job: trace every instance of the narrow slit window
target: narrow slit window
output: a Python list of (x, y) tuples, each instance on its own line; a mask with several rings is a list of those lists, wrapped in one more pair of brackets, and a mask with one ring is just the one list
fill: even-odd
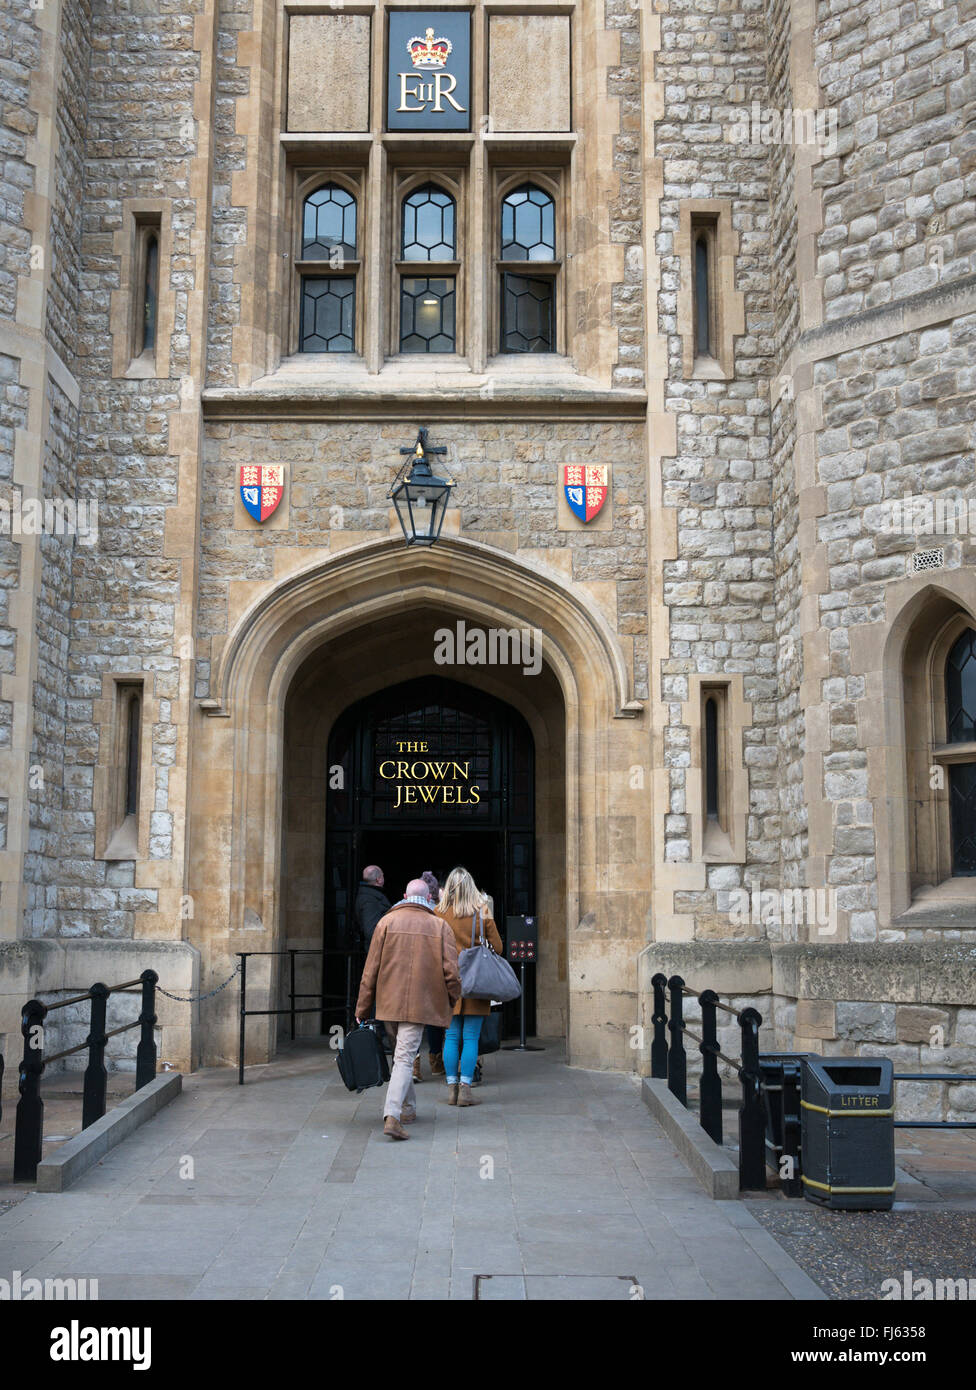
[(145, 239), (143, 286), (142, 339), (142, 352), (155, 352), (157, 329), (159, 269), (159, 242), (157, 233), (150, 230)]
[(138, 693), (133, 693), (128, 702), (125, 753), (125, 796), (124, 815), (129, 816), (138, 814), (139, 768), (141, 712), (141, 701)]
[(710, 695), (705, 702), (704, 736), (705, 744), (705, 787), (706, 815), (709, 820), (719, 820), (719, 763), (718, 710), (716, 698)]
[(701, 232), (695, 240), (694, 289), (694, 309), (695, 357), (712, 355), (710, 324), (711, 312), (711, 296), (709, 243), (707, 233)]

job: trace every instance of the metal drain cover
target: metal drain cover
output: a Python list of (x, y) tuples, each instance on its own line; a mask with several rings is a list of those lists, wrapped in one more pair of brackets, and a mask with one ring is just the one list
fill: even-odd
[(473, 1276), (473, 1299), (479, 1301), (517, 1301), (538, 1300), (561, 1301), (629, 1301), (641, 1299), (642, 1295), (636, 1277), (631, 1275), (531, 1275), (484, 1274)]

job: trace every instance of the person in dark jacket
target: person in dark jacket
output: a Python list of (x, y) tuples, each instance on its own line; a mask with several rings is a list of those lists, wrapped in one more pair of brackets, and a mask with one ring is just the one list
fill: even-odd
[(374, 929), (379, 920), (390, 910), (391, 904), (382, 890), (385, 881), (382, 869), (374, 865), (369, 865), (363, 871), (362, 880), (358, 887), (354, 905), (354, 917), (360, 932), (363, 948), (368, 951)]

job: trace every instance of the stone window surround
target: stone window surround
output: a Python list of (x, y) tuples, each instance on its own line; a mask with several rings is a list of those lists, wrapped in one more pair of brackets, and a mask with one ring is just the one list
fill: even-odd
[[(734, 377), (734, 337), (745, 333), (744, 294), (735, 289), (735, 261), (740, 239), (732, 224), (732, 202), (724, 199), (690, 199), (681, 201), (679, 212), (679, 229), (675, 236), (675, 251), (679, 259), (680, 275), (677, 308), (677, 330), (682, 339), (683, 379), (730, 380)], [(709, 243), (710, 323), (713, 353), (710, 357), (695, 358), (695, 240), (703, 229)]]
[(295, 170), (292, 199), (294, 231), (292, 238), (292, 255), (295, 273), (291, 278), (292, 291), (288, 305), (288, 339), (293, 353), (300, 351), (302, 280), (313, 273), (315, 263), (302, 261), (304, 203), (311, 193), (330, 183), (335, 184), (351, 194), (356, 200), (356, 261), (351, 269), (347, 260), (345, 273), (332, 270), (328, 261), (320, 262), (322, 275), (344, 273), (355, 281), (354, 352), (326, 355), (347, 360), (361, 359), (365, 330), (365, 295), (363, 291), (363, 250), (367, 234), (365, 223), (365, 169), (339, 168), (325, 172), (319, 171)]
[[(501, 301), (502, 265), (517, 274), (524, 265), (524, 273), (531, 274), (537, 265), (541, 276), (552, 279), (555, 319), (555, 354), (568, 355), (566, 276), (567, 210), (564, 171), (560, 169), (517, 169), (492, 167), (491, 195), (488, 201), (488, 215), (494, 219), (487, 231), (486, 242), (489, 248), (492, 269), (488, 299), (488, 323), (487, 336), (490, 356), (501, 355)], [(555, 207), (555, 260), (551, 262), (501, 262), (501, 209), (506, 195), (526, 183), (534, 184), (553, 198)], [(508, 359), (524, 357), (530, 360), (535, 354), (502, 354)]]
[[(98, 759), (94, 768), (92, 808), (95, 816), (94, 859), (115, 861), (147, 858), (150, 819), (154, 798), (154, 780), (152, 774), (152, 740), (148, 733), (158, 718), (158, 703), (151, 694), (151, 679), (143, 672), (117, 672), (103, 675), (101, 699), (93, 701), (92, 721), (102, 732), (99, 741)], [(125, 815), (128, 717), (129, 696), (137, 686), (141, 703), (138, 782), (138, 810), (135, 816)]]
[[(325, 180), (333, 167), (367, 169), (367, 199), (375, 207), (383, 201), (391, 166), (433, 169), (463, 166), (468, 181), (469, 267), (485, 265), (483, 274), (468, 273), (464, 302), (457, 311), (475, 331), (466, 335), (464, 354), (431, 354), (427, 363), (433, 373), (467, 367), (475, 375), (510, 369), (510, 355), (492, 354), (499, 336), (494, 300), (494, 227), (479, 214), (494, 166), (517, 167), (522, 181), (557, 168), (565, 185), (565, 204), (558, 209), (565, 262), (557, 279), (557, 354), (539, 354), (540, 365), (549, 371), (569, 349), (559, 338), (569, 321), (568, 305), (576, 303), (576, 269), (566, 233), (577, 221), (567, 169), (579, 163), (572, 186), (583, 177), (593, 155), (577, 147), (576, 131), (493, 132), (485, 109), (488, 73), (487, 31), (490, 15), (565, 16), (570, 19), (570, 55), (590, 30), (592, 18), (573, 0), (533, 0), (514, 6), (507, 0), (479, 0), (471, 7), (474, 20), (472, 52), (472, 130), (468, 132), (386, 132), (383, 127), (384, 90), (376, 75), (384, 68), (384, 0), (353, 0), (341, 13), (373, 16), (370, 62), (372, 83), (368, 129), (352, 132), (290, 132), (286, 129), (289, 16), (334, 12), (324, 0), (287, 0), (275, 17), (278, 55), (270, 89), (285, 182), (278, 187), (288, 200), (292, 179), (285, 165), (315, 167)], [(264, 325), (268, 355), (262, 364), (249, 357), (240, 376), (241, 385), (276, 372), (297, 350), (298, 332), (288, 296), (275, 293), (290, 248), (291, 219), (271, 214), (267, 316)], [(385, 302), (370, 305), (370, 285), (360, 276), (366, 321), (361, 354), (299, 354), (331, 370), (337, 356), (375, 377), (389, 360), (389, 327), (395, 307)], [(623, 276), (622, 250), (606, 243), (602, 211), (593, 214), (596, 242), (581, 247), (580, 284), (585, 277), (589, 299), (598, 303)], [(574, 336), (571, 368), (590, 372), (593, 344), (606, 334), (602, 319), (584, 324)], [(368, 241), (364, 237), (360, 254), (364, 262), (391, 259), (377, 220)], [(571, 112), (584, 111), (579, 64), (570, 64)], [(252, 102), (255, 121), (267, 109)], [(618, 99), (610, 97), (607, 108), (615, 115)], [(406, 360), (394, 349), (392, 361)], [(261, 312), (253, 324), (260, 330)]]
[[(170, 346), (174, 316), (174, 298), (170, 290), (169, 274), (172, 261), (171, 207), (169, 199), (126, 198), (122, 200), (121, 224), (113, 239), (114, 254), (119, 257), (119, 288), (111, 292), (112, 377), (168, 379), (170, 375)], [(158, 236), (158, 287), (155, 349), (151, 353), (134, 355), (137, 316), (140, 307), (146, 234), (155, 228)]]
[[(752, 703), (744, 698), (742, 674), (704, 673), (688, 674), (688, 699), (682, 703), (682, 718), (689, 730), (689, 762), (687, 774), (686, 808), (690, 829), (692, 862), (739, 864), (746, 863), (746, 837), (749, 779), (743, 756), (743, 732), (752, 725)], [(719, 698), (719, 825), (709, 825), (707, 815), (704, 758), (704, 707), (709, 694)]]
[[(436, 359), (464, 357), (468, 334), (468, 316), (466, 312), (466, 278), (465, 269), (469, 254), (467, 182), (467, 170), (461, 167), (423, 169), (393, 168), (388, 182), (385, 215), (388, 221), (387, 242), (391, 249), (391, 282), (386, 357), (401, 355), (400, 286), (403, 277), (455, 278), (455, 352), (450, 354), (402, 354), (419, 362)], [(412, 192), (429, 185), (451, 196), (455, 204), (455, 261), (402, 261), (402, 222), (404, 201)]]
[[(389, 248), (390, 283), (383, 364), (393, 360), (426, 361), (428, 354), (400, 354), (399, 282), (406, 263), (399, 260), (401, 203), (415, 188), (431, 182), (455, 198), (458, 267), (456, 271), (456, 353), (428, 355), (432, 366), (482, 360), (508, 366), (517, 355), (500, 353), (500, 226), (502, 198), (514, 188), (531, 181), (555, 198), (557, 266), (555, 281), (556, 353), (523, 355), (548, 361), (569, 354), (568, 313), (571, 258), (564, 250), (568, 237), (568, 198), (564, 168), (549, 162), (545, 167), (492, 165), (488, 172), (490, 196), (479, 205), (472, 205), (470, 168), (466, 165), (425, 167), (395, 165), (387, 170), (384, 205), (379, 216), (381, 243)], [(282, 336), (288, 355), (351, 363), (364, 363), (370, 303), (382, 301), (382, 270), (368, 254), (375, 211), (371, 206), (369, 177), (365, 157), (357, 166), (348, 161), (335, 167), (289, 167), (289, 254), (295, 267), (285, 311)], [(301, 261), (303, 202), (315, 189), (332, 181), (347, 189), (357, 199), (356, 349), (353, 353), (307, 354), (300, 352), (301, 279), (311, 268)], [(471, 318), (468, 281), (488, 283), (487, 314)], [(475, 263), (478, 244), (486, 248), (486, 265), (479, 276)], [(418, 273), (425, 262), (408, 263)], [(551, 274), (550, 262), (543, 267)]]

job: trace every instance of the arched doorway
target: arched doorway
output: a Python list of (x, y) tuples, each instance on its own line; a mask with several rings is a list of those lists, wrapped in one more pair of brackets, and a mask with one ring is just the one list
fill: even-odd
[[(384, 869), (387, 895), (396, 902), (410, 877), (430, 868), (442, 883), (452, 866), (462, 863), (494, 900), (495, 918), (504, 936), (506, 916), (535, 912), (535, 761), (533, 736), (524, 718), (506, 702), (473, 687), (436, 675), (396, 684), (350, 706), (335, 723), (329, 740), (323, 940), (326, 950), (351, 949), (357, 944), (352, 912), (357, 883), (366, 864), (377, 863)], [(535, 990), (530, 969), (526, 1000), (529, 1030), (534, 1031)], [(341, 979), (332, 977), (325, 993), (341, 992)], [(329, 956), (334, 973), (340, 958)]]
[[(333, 727), (353, 703), (406, 680), (443, 674), (434, 635), (447, 623), (535, 630), (542, 635), (542, 669), (534, 675), (513, 664), (450, 667), (458, 682), (519, 712), (531, 730), (535, 751), (535, 907), (539, 922), (537, 1026), (547, 1036), (568, 1035), (569, 1057), (579, 1065), (631, 1065), (630, 1029), (636, 1008), (637, 954), (646, 939), (651, 901), (645, 793), (634, 781), (647, 759), (647, 731), (620, 640), (600, 607), (540, 561), (528, 567), (501, 550), (465, 539), (446, 537), (420, 555), (397, 540), (360, 542), (305, 568), (242, 589), (229, 630), (212, 652), (211, 694), (202, 705), (194, 749), (188, 879), (195, 909), (188, 936), (201, 953), (201, 979), (217, 982), (234, 966), (236, 951), (319, 950), (323, 936), (328, 744)], [(203, 1064), (235, 1061), (239, 1028), (232, 995), (226, 989), (203, 1004), (193, 1025)], [(249, 998), (275, 1006), (283, 1000), (281, 968), (270, 956), (248, 967)], [(269, 1017), (248, 1023), (246, 1060), (265, 1060), (274, 1053), (280, 1022)], [(303, 1018), (318, 1027), (317, 1009)]]

